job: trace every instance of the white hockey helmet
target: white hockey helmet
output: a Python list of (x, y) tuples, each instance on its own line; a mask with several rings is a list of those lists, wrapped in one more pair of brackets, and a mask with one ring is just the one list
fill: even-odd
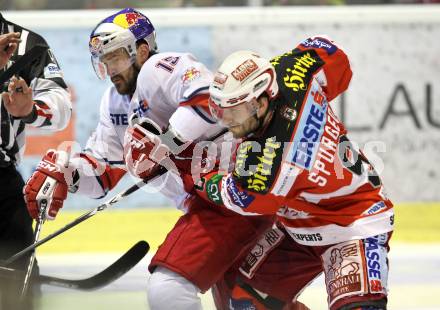
[[(97, 75), (100, 79), (104, 79), (108, 75), (112, 76), (126, 69), (133, 64), (136, 58), (136, 42), (143, 39), (148, 44), (150, 52), (157, 52), (156, 36), (154, 27), (149, 19), (141, 13), (131, 8), (126, 8), (101, 21), (95, 28), (90, 35), (89, 48), (91, 55), (93, 66)], [(115, 60), (113, 64), (103, 61), (104, 56), (123, 48), (128, 54), (129, 58), (125, 62), (120, 59)]]
[(209, 105), (212, 115), (219, 120), (221, 124), (227, 127), (233, 127), (241, 124), (248, 118), (256, 114), (257, 108), (252, 103), (253, 99), (258, 99), (263, 93), (267, 94), (269, 100), (276, 96), (278, 92), (278, 85), (276, 79), (276, 74), (274, 68), (268, 60), (251, 51), (237, 51), (227, 57), (217, 71), (211, 84), (209, 89), (210, 97)]

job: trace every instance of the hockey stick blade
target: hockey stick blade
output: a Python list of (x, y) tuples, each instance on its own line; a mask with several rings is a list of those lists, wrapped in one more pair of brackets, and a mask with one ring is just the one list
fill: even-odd
[[(95, 290), (103, 287), (118, 279), (136, 265), (149, 251), (149, 244), (144, 241), (139, 241), (114, 263), (99, 273), (89, 278), (75, 280), (73, 279), (66, 279), (44, 275), (39, 275), (32, 280), (43, 284), (73, 289), (90, 291), (91, 290)], [(15, 278), (24, 275), (23, 271), (18, 270), (5, 267), (0, 267), (0, 277)]]
[(43, 45), (39, 44), (41, 45), (36, 45), (29, 50), (29, 51), (24, 54), (4, 72), (0, 76), (0, 85), (2, 85), (6, 82), (15, 74), (16, 74), (32, 63), (33, 61), (42, 56), (44, 52), (48, 49), (48, 46)]
[(43, 275), (39, 277), (38, 281), (45, 284), (65, 287), (67, 288), (83, 290), (95, 290), (105, 286), (119, 278), (135, 266), (149, 251), (149, 246), (147, 242), (143, 241), (139, 241), (127, 252), (114, 263), (99, 273), (89, 278), (77, 280), (62, 279)]

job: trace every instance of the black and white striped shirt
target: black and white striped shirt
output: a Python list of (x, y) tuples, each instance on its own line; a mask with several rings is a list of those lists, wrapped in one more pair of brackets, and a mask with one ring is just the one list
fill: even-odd
[[(33, 91), (34, 111), (30, 117), (22, 119), (16, 119), (9, 114), (0, 98), (0, 167), (5, 167), (19, 162), (24, 151), (25, 141), (25, 125), (28, 124), (33, 126), (51, 130), (61, 130), (66, 127), (70, 119), (72, 107), (70, 97), (59, 66), (56, 59), (49, 48), (44, 55), (20, 71), (18, 75), (26, 81)], [(0, 74), (10, 66), (26, 52), (37, 44), (47, 45), (46, 41), (38, 34), (13, 23), (8, 21), (0, 14), (0, 34), (15, 32), (21, 32), (21, 42), (5, 68), (0, 68)], [(0, 85), (0, 91), (7, 91), (7, 84), (5, 85)]]

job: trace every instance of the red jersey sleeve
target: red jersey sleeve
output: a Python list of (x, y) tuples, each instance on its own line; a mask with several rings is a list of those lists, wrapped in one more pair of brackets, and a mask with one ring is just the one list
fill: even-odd
[(352, 72), (349, 60), (344, 51), (329, 38), (325, 36), (317, 36), (308, 38), (300, 43), (296, 48), (303, 51), (313, 49), (324, 62), (320, 72), (315, 76), (326, 94), (328, 101), (332, 100), (347, 89), (352, 76)]
[(205, 176), (200, 185), (201, 186), (195, 186), (197, 195), (198, 195), (207, 201), (226, 208), (243, 215), (267, 215), (276, 214), (282, 204), (280, 198), (269, 193), (263, 194), (248, 191), (241, 186), (239, 182), (236, 181), (232, 173), (225, 175), (218, 174), (218, 171), (213, 171)]

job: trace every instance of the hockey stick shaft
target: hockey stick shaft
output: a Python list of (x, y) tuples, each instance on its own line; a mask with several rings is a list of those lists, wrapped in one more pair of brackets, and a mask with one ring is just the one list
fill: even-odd
[[(116, 203), (125, 197), (131, 194), (148, 183), (151, 179), (159, 177), (167, 172), (166, 167), (161, 167), (158, 172), (154, 175), (149, 176), (148, 178), (141, 181), (132, 186), (123, 192), (118, 194), (111, 199), (105, 203), (90, 211), (82, 215), (78, 218), (58, 230), (35, 243), (27, 247), (21, 251), (15, 254), (8, 259), (4, 262), (4, 266), (8, 265), (24, 255), (28, 252), (33, 250), (36, 248), (52, 239), (82, 222), (93, 216), (97, 213), (106, 209), (112, 205)], [(223, 135), (227, 132), (227, 130), (223, 130), (215, 136), (209, 140), (214, 140)]]
[[(28, 288), (35, 261), (35, 252), (33, 252), (29, 260), (28, 264), (20, 297), (22, 301), (23, 301), (26, 295)], [(48, 201), (44, 200), (40, 209), (35, 230), (34, 239), (34, 245), (37, 241), (38, 242), (43, 223), (44, 223), (44, 218), (47, 206), (47, 202)]]
[[(116, 261), (104, 270), (93, 276), (88, 278), (75, 280), (43, 275), (32, 277), (32, 281), (49, 285), (81, 290), (96, 290), (116, 280), (135, 266), (149, 252), (149, 246), (147, 242), (143, 241), (139, 241), (122, 256)], [(0, 278), (4, 278), (9, 279), (23, 276), (23, 271), (0, 266)]]
[(4, 262), (4, 266), (7, 266), (21, 257), (30, 251), (51, 240), (57, 236), (74, 227), (93, 216), (99, 212), (105, 210), (109, 207), (115, 204), (127, 196), (138, 190), (140, 188), (147, 184), (151, 179), (159, 176), (166, 172), (166, 170), (161, 170), (158, 174), (151, 177), (145, 180), (139, 182), (122, 192), (118, 194), (106, 202), (100, 205), (94, 209), (82, 215), (73, 221), (51, 234), (29, 246), (17, 253), (12, 256)]

